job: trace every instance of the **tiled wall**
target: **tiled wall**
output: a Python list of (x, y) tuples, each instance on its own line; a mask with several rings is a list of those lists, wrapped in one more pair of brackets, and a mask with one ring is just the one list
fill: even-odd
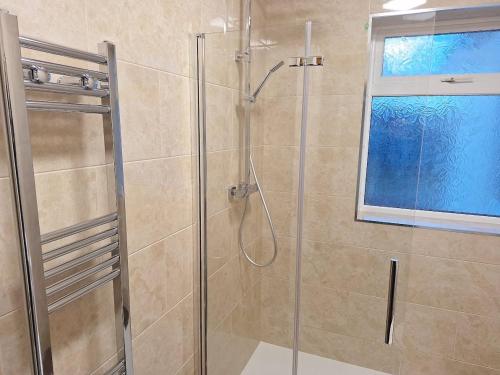
[[(318, 1), (274, 1), (266, 7), (267, 25), (288, 27), (291, 20), (302, 28), (305, 19), (313, 19), (313, 53), (325, 56), (325, 67), (312, 69), (307, 156), (305, 225), (304, 233), (300, 348), (304, 351), (399, 375), (434, 374), (500, 374), (498, 337), (500, 336), (498, 291), (500, 285), (499, 238), (491, 236), (466, 234), (354, 222), (356, 180), (364, 80), (367, 60), (365, 27), (369, 12), (382, 12), (382, 0)], [(275, 98), (269, 98), (265, 125), (263, 173), (273, 215), (281, 237), (282, 259), (268, 275), (263, 274), (262, 289), (262, 321), (266, 322), (266, 314), (275, 334), (263, 340), (283, 345), (290, 344), (290, 313), (293, 290), (288, 280), (293, 273), (293, 257), (295, 221), (292, 215), (296, 198), (293, 188), (296, 177), (299, 118), (294, 109), (302, 97), (295, 97), (295, 82), (289, 80), (280, 86)], [(389, 262), (391, 256), (398, 256), (401, 264), (394, 345), (390, 347), (383, 344)], [(427, 1), (424, 7), (456, 6), (482, 4), (486, 1), (436, 1)], [(302, 45), (302, 35), (287, 32), (285, 43)], [(269, 30), (268, 39), (279, 39), (284, 32)]]
[[(219, 12), (225, 20), (231, 6), (224, 1), (179, 0), (117, 1), (77, 0), (42, 0), (32, 1), (0, 0), (0, 7), (19, 16), (20, 33), (88, 51), (96, 51), (97, 43), (103, 40), (113, 41), (117, 46), (125, 171), (133, 340), (136, 374), (189, 374), (193, 372), (193, 352), (192, 241), (193, 229), (190, 97), (190, 32), (197, 32)], [(42, 233), (100, 215), (107, 211), (106, 175), (102, 129), (99, 118), (89, 115), (66, 114), (41, 114), (30, 115), (38, 199)], [(104, 288), (51, 315), (51, 328), (56, 374), (101, 374), (113, 364), (115, 349), (113, 311), (111, 288)], [(29, 374), (30, 357), (23, 304), (22, 282), (12, 216), (4, 143), (2, 138), (0, 162), (0, 375)]]

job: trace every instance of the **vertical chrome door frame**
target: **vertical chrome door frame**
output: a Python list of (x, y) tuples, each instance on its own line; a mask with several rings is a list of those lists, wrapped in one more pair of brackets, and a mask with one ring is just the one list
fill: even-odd
[[(54, 374), (52, 359), (52, 354), (48, 316), (48, 307), (45, 289), (45, 281), (41, 248), (41, 242), (31, 145), (27, 113), (23, 74), (22, 70), (17, 17), (9, 14), (5, 11), (0, 11), (0, 71), (2, 102), (2, 120), (4, 124), (9, 155), (13, 195), (16, 204), (17, 230), (19, 235), (25, 284), (25, 293), (30, 332), (34, 373), (40, 375), (50, 375)], [(15, 152), (20, 149), (24, 152)]]
[[(133, 375), (133, 361), (129, 288), (128, 263), (125, 199), (124, 176), (120, 118), (116, 55), (115, 45), (109, 42), (103, 42), (98, 45), (98, 52), (107, 58), (107, 65), (101, 65), (101, 69), (107, 69), (109, 89), (109, 97), (104, 97), (101, 101), (103, 105), (109, 106), (110, 112), (103, 115), (103, 125), (105, 145), (105, 159), (106, 167), (113, 165), (114, 190), (118, 227), (118, 249), (114, 251), (112, 255), (119, 255), (119, 264), (113, 265), (113, 270), (119, 270), (120, 275), (113, 280), (115, 314), (116, 336), (119, 353), (119, 362), (124, 361), (126, 374)], [(110, 185), (108, 176), (108, 190)]]
[(208, 316), (207, 303), (207, 231), (206, 227), (207, 213), (207, 166), (206, 143), (206, 106), (205, 63), (205, 34), (198, 34), (196, 37), (196, 86), (197, 144), (197, 198), (198, 202), (197, 221), (198, 228), (197, 239), (197, 243), (198, 269), (196, 270), (199, 288), (198, 313), (199, 322), (198, 354), (199, 358), (198, 365), (198, 374), (203, 375), (207, 375), (207, 320)]
[[(300, 334), (300, 319), (301, 297), (302, 252), (304, 208), (305, 173), (307, 138), (308, 107), (310, 68), (306, 62), (303, 67), (303, 88), (300, 141), (299, 162), (298, 198), (297, 205), (297, 227), (296, 250), (295, 290), (294, 313), (293, 348), (292, 374), (297, 375), (298, 367), (299, 340)], [(305, 24), (305, 58), (307, 59), (311, 54), (312, 26), (312, 22), (308, 20)]]

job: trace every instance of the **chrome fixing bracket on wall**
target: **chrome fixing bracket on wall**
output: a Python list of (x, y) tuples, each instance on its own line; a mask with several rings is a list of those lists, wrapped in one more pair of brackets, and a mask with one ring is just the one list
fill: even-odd
[[(128, 257), (126, 237), (124, 185), (115, 46), (108, 42), (99, 43), (99, 54), (90, 53), (38, 40), (19, 36), (17, 17), (5, 11), (0, 11), (0, 69), (2, 98), (1, 115), (9, 153), (10, 169), (17, 220), (17, 227), (23, 267), (33, 360), (34, 374), (39, 375), (50, 375), (54, 373), (49, 321), (49, 315), (104, 285), (113, 281), (117, 349), (117, 361), (106, 374), (133, 375), (131, 330), (128, 282)], [(90, 113), (103, 115), (103, 123), (106, 164), (109, 168), (108, 190), (113, 193), (115, 206), (112, 213), (41, 235), (40, 230), (28, 117), (28, 110)], [(66, 102), (26, 101), (25, 90), (74, 95), (99, 97), (101, 104), (79, 104)], [(98, 64), (98, 70), (92, 70), (22, 57), (21, 48), (40, 51), (49, 54), (63, 56)], [(50, 79), (58, 75), (62, 77), (55, 83)]]
[(310, 56), (306, 57), (292, 57), (288, 58), (288, 61), (289, 67), (293, 67), (314, 66), (323, 66), (324, 60), (322, 56)]

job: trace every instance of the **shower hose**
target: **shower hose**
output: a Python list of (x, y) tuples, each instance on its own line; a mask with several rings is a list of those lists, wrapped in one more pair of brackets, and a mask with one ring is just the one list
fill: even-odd
[(257, 267), (266, 267), (272, 264), (275, 260), (277, 256), (278, 252), (277, 240), (275, 230), (267, 204), (262, 190), (258, 179), (256, 174), (253, 162), (251, 155), (250, 156), (250, 163), (251, 171), (255, 181), (257, 187), (257, 191), (260, 197), (266, 216), (271, 232), (273, 240), (273, 255), (271, 259), (267, 262), (262, 264), (258, 263), (249, 256), (244, 246), (243, 241), (243, 227), (247, 212), (247, 208), (250, 194), (247, 194), (245, 198), (244, 209), (242, 214), (240, 223), (238, 236), (239, 242), (239, 247), (241, 251), (247, 260), (252, 264)]

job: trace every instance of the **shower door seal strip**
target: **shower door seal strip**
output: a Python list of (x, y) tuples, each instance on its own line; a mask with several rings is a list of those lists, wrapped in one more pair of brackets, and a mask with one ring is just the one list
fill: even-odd
[(208, 274), (207, 265), (207, 168), (206, 141), (206, 106), (205, 63), (205, 34), (198, 34), (196, 37), (196, 59), (197, 119), (197, 169), (198, 199), (198, 252), (199, 260), (198, 264), (199, 290), (199, 341), (198, 345), (199, 357), (199, 375), (207, 375), (208, 371), (207, 366), (207, 322), (208, 314), (207, 305), (208, 288), (207, 281)]
[[(305, 166), (307, 139), (308, 105), (309, 87), (309, 71), (310, 67), (304, 64), (303, 83), (302, 112), (301, 123), (301, 132), (299, 158), (299, 175), (298, 190), (297, 213), (297, 227), (296, 250), (295, 294), (294, 309), (293, 351), (292, 375), (297, 375), (298, 367), (299, 338), (300, 334), (301, 280), (302, 245), (303, 229), (305, 178)], [(312, 24), (311, 20), (305, 23), (305, 54), (306, 58), (311, 55), (311, 46)]]

